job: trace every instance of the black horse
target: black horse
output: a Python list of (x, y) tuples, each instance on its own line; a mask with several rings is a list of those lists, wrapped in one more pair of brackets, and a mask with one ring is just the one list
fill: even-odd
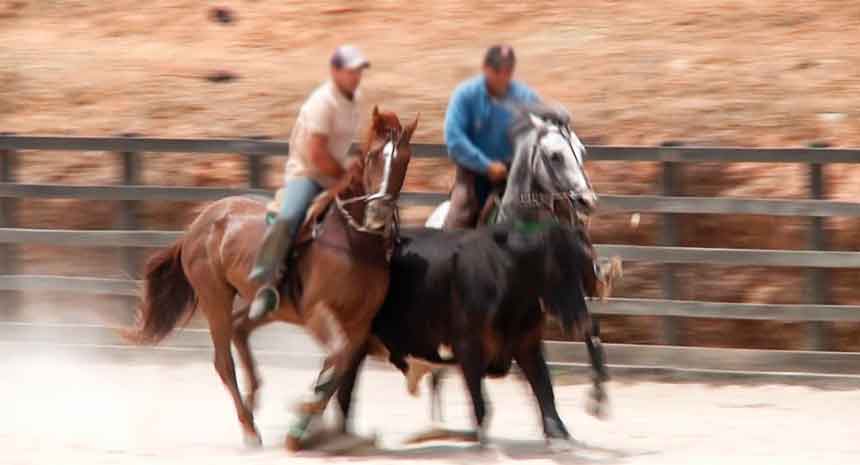
[[(472, 400), (476, 424), (475, 438), (483, 444), (486, 410), (481, 380), (486, 376), (505, 376), (515, 360), (531, 386), (539, 405), (545, 435), (548, 440), (568, 440), (570, 436), (556, 409), (552, 384), (543, 352), (542, 339), (546, 313), (558, 320), (566, 332), (578, 328), (589, 334), (593, 326), (586, 302), (584, 277), (593, 272), (588, 246), (579, 232), (557, 222), (533, 223), (514, 222), (466, 231), (443, 231), (435, 229), (405, 229), (401, 231), (402, 242), (391, 259), (391, 282), (388, 295), (373, 324), (373, 334), (383, 345), (390, 361), (405, 373), (410, 368), (406, 358), (412, 357), (434, 364), (460, 365)], [(338, 394), (345, 430), (355, 381), (364, 356), (360, 356), (346, 374)], [(601, 348), (587, 338), (596, 374), (604, 381), (606, 374)]]

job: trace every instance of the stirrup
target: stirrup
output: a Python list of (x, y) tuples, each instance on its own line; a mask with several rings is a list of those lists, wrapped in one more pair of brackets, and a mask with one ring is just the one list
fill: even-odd
[(249, 310), (248, 318), (251, 320), (256, 320), (261, 318), (270, 312), (280, 307), (280, 292), (273, 285), (267, 285), (260, 288), (257, 292)]

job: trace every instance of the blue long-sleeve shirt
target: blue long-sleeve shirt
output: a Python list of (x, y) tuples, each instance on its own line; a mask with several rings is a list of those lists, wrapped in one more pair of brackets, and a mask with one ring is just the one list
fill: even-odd
[(457, 164), (477, 173), (485, 174), (490, 163), (494, 161), (506, 162), (511, 160), (513, 149), (508, 132), (512, 117), (509, 110), (503, 106), (507, 103), (533, 103), (539, 100), (537, 94), (524, 84), (517, 81), (511, 82), (507, 95), (500, 101), (490, 96), (483, 75), (478, 75), (460, 84), (455, 90), (450, 99), (445, 118), (444, 137), (449, 155)]

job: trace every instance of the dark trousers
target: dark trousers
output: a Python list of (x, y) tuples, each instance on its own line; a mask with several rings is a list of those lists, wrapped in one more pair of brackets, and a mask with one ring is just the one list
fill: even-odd
[(454, 186), (450, 195), (450, 207), (443, 228), (448, 229), (470, 229), (476, 227), (479, 215), (492, 189), (492, 185), (489, 178), (457, 165)]

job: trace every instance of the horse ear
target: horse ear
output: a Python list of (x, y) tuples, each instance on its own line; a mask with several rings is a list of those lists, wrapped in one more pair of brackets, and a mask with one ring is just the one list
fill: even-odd
[(381, 120), (380, 113), (378, 107), (378, 105), (374, 105), (372, 111), (372, 119), (371, 124), (373, 128), (379, 128), (381, 123), (380, 118)]
[(410, 142), (415, 130), (416, 130), (420, 117), (420, 113), (418, 113), (412, 123), (409, 124), (404, 131), (403, 135), (401, 139), (401, 144), (408, 143)]
[(538, 129), (543, 128), (545, 124), (543, 120), (539, 117), (533, 113), (529, 113), (529, 117), (532, 125), (536, 128)]

